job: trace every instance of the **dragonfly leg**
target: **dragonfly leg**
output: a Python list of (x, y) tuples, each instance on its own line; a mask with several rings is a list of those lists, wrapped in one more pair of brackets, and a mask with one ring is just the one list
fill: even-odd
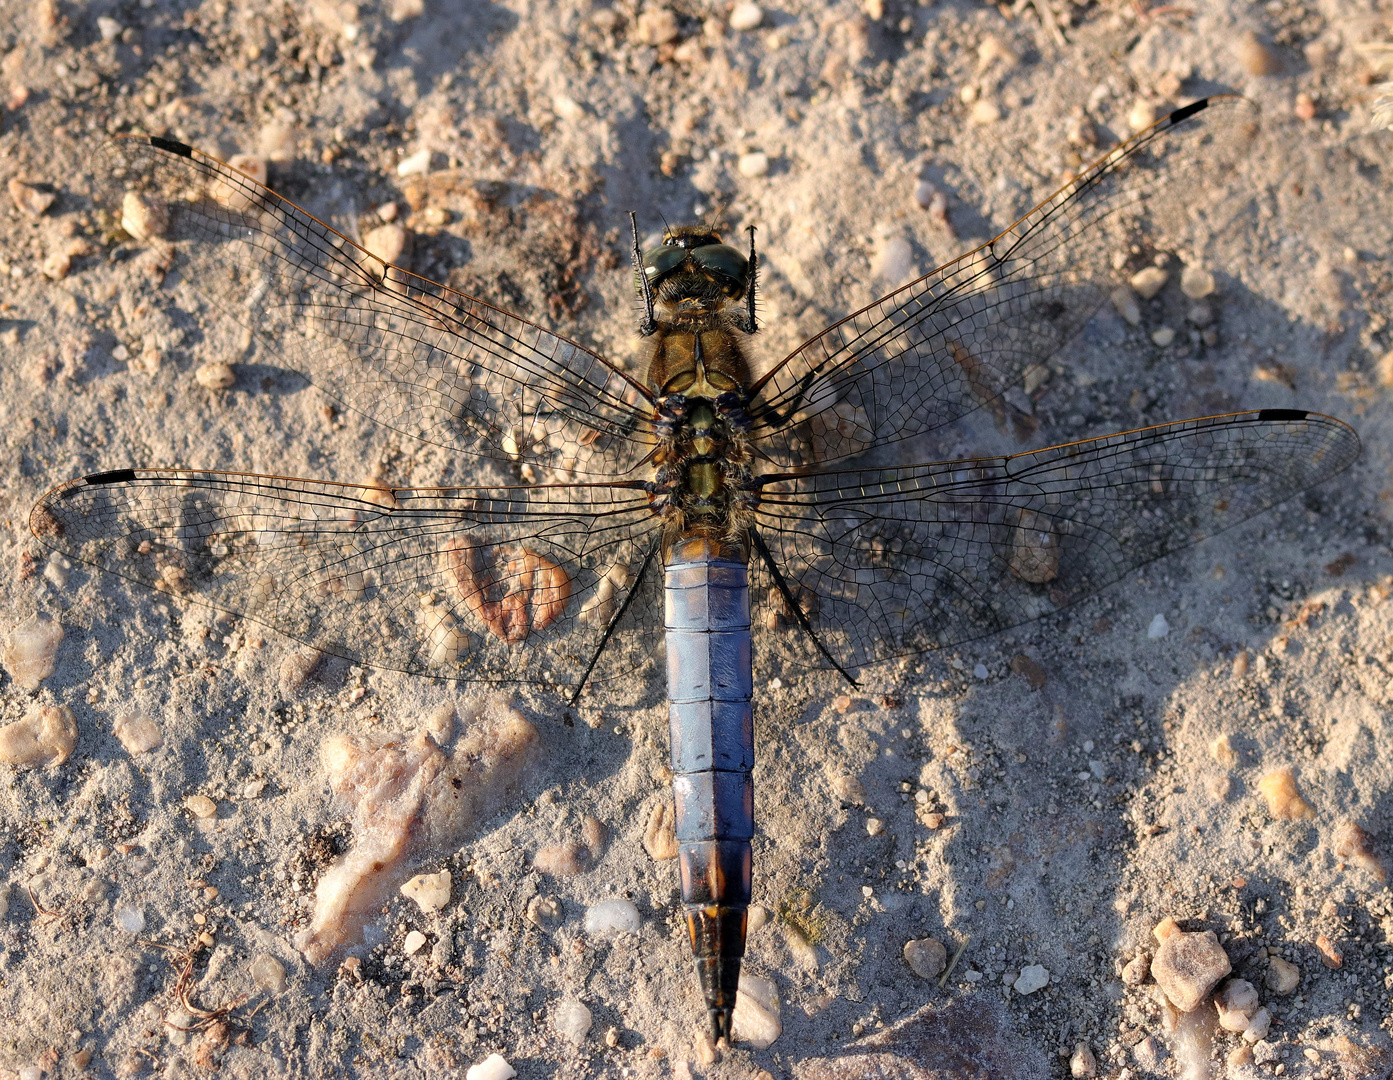
[(632, 238), (632, 257), (636, 276), (644, 309), (644, 315), (640, 322), (639, 333), (646, 337), (658, 330), (655, 315), (655, 303), (652, 286), (644, 267), (641, 246), (636, 221), (636, 214), (630, 210)]
[(756, 291), (758, 260), (755, 245), (755, 228), (752, 224), (747, 230), (750, 237), (750, 251), (748, 265), (748, 281), (746, 293), (746, 312), (744, 324), (738, 328), (748, 334), (754, 334), (757, 330), (757, 326), (755, 314), (756, 304)]

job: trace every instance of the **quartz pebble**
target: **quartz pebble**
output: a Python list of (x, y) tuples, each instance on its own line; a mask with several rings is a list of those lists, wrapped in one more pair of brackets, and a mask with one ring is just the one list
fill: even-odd
[(1276, 994), (1284, 996), (1292, 993), (1300, 983), (1300, 970), (1298, 966), (1279, 957), (1271, 957), (1264, 981), (1267, 988)]
[(1238, 759), (1237, 753), (1232, 746), (1230, 737), (1228, 733), (1222, 733), (1209, 743), (1209, 751), (1212, 758), (1219, 764), (1226, 768), (1232, 768), (1237, 765)]
[(18, 686), (28, 690), (37, 690), (42, 680), (54, 672), (57, 650), (63, 638), (63, 629), (55, 619), (45, 612), (36, 612), (15, 627), (8, 636), (2, 658), (4, 666)]
[(937, 978), (946, 967), (947, 951), (944, 943), (932, 938), (910, 940), (903, 946), (903, 957), (914, 974), (920, 978), (928, 980)]
[(17, 208), (33, 217), (42, 216), (52, 205), (57, 197), (54, 193), (41, 190), (16, 178), (12, 178), (8, 183), (8, 190), (12, 201)]
[(411, 235), (403, 225), (395, 222), (388, 222), (370, 230), (362, 235), (362, 246), (372, 255), (386, 264), (404, 267), (411, 243)]
[(636, 906), (630, 901), (623, 899), (614, 899), (593, 904), (587, 909), (584, 920), (584, 931), (590, 935), (636, 933), (640, 927), (640, 915)]
[(111, 42), (116, 40), (122, 33), (124, 29), (123, 25), (115, 19), (108, 16), (99, 16), (96, 21), (100, 37), (103, 42)]
[(678, 855), (678, 846), (675, 834), (675, 819), (673, 807), (667, 800), (662, 800), (654, 805), (646, 825), (642, 842), (645, 849), (654, 860), (659, 861), (670, 860)]
[(1317, 116), (1318, 110), (1315, 99), (1309, 94), (1303, 92), (1297, 94), (1292, 111), (1296, 117), (1304, 121), (1311, 121)]
[(1050, 984), (1050, 974), (1044, 966), (1036, 964), (1024, 966), (1013, 984), (1013, 989), (1019, 994), (1028, 995), (1040, 990)]
[(113, 920), (120, 929), (128, 933), (137, 934), (144, 930), (146, 921), (141, 909), (132, 905), (121, 905), (116, 908), (113, 914)]
[(499, 1054), (493, 1052), (483, 1061), (468, 1068), (465, 1075), (465, 1080), (510, 1080), (517, 1076), (516, 1070)]
[(216, 814), (217, 806), (213, 799), (203, 795), (188, 796), (184, 801), (185, 808), (197, 818), (204, 819), (212, 817)]
[(1257, 990), (1251, 983), (1242, 979), (1232, 979), (1226, 983), (1215, 996), (1214, 1002), (1218, 1015), (1219, 1025), (1227, 1031), (1242, 1032), (1247, 1030), (1253, 1017), (1259, 1006)]
[(1379, 884), (1385, 884), (1389, 878), (1386, 868), (1373, 851), (1371, 838), (1356, 822), (1346, 821), (1337, 826), (1332, 838), (1332, 845), (1335, 854), (1368, 872)]
[(1241, 35), (1235, 47), (1235, 54), (1245, 72), (1254, 76), (1270, 76), (1280, 72), (1282, 67), (1279, 57), (1250, 29)]
[(410, 956), (415, 954), (423, 948), (427, 942), (426, 936), (418, 930), (412, 930), (407, 933), (403, 941), (403, 951), (406, 955)]
[(1077, 1043), (1069, 1061), (1070, 1075), (1075, 1080), (1088, 1080), (1097, 1076), (1097, 1065), (1095, 1056), (1086, 1042)]
[(0, 762), (21, 767), (57, 766), (67, 760), (75, 746), (78, 733), (74, 715), (67, 706), (44, 706), (35, 710), (25, 717), (0, 728)]
[(1118, 286), (1111, 291), (1110, 299), (1118, 313), (1129, 325), (1136, 326), (1141, 323), (1141, 313), (1136, 295), (1129, 286)]
[(1274, 818), (1285, 820), (1299, 820), (1314, 816), (1314, 810), (1301, 795), (1296, 785), (1293, 770), (1289, 767), (1283, 767), (1262, 778), (1256, 786), (1267, 802), (1269, 811)]
[(1209, 296), (1215, 291), (1216, 285), (1212, 273), (1198, 266), (1187, 266), (1182, 270), (1180, 286), (1182, 293), (1190, 300), (1199, 300)]
[(551, 1024), (555, 1031), (564, 1038), (578, 1045), (583, 1043), (593, 1023), (592, 1012), (582, 1003), (569, 998), (561, 1002), (551, 1011)]
[(1170, 629), (1169, 624), (1163, 613), (1157, 613), (1151, 621), (1148, 627), (1147, 634), (1148, 638), (1154, 640), (1162, 638), (1168, 635)]
[(763, 152), (751, 152), (740, 155), (737, 161), (737, 169), (740, 174), (748, 178), (754, 178), (764, 176), (769, 170), (769, 159), (767, 154)]
[(1159, 111), (1155, 103), (1140, 98), (1134, 104), (1128, 115), (1128, 126), (1135, 132), (1139, 132), (1155, 124), (1159, 116)]
[(402, 894), (415, 902), (423, 913), (431, 914), (444, 908), (451, 898), (452, 876), (447, 869), (437, 873), (417, 875), (403, 884), (400, 890)]
[(915, 268), (913, 258), (913, 250), (908, 240), (900, 236), (893, 236), (885, 239), (879, 244), (872, 262), (871, 271), (873, 277), (883, 281), (892, 287), (897, 286), (914, 276)]
[(268, 954), (263, 953), (256, 956), (250, 964), (250, 974), (255, 985), (268, 993), (275, 995), (285, 991), (287, 984), (287, 975), (285, 966), (279, 959)]
[(168, 216), (166, 208), (145, 195), (135, 191), (128, 191), (123, 196), (120, 227), (135, 240), (148, 241), (161, 237), (168, 226)]
[(654, 46), (669, 44), (679, 36), (680, 28), (676, 15), (670, 10), (659, 7), (649, 7), (641, 12), (636, 21), (635, 28), (638, 38), (643, 44)]
[(1151, 338), (1154, 344), (1163, 348), (1169, 346), (1175, 340), (1176, 334), (1175, 330), (1168, 326), (1161, 326), (1151, 333)]
[(141, 711), (132, 711), (117, 717), (113, 723), (113, 732), (127, 753), (135, 755), (147, 752), (162, 745), (162, 734), (157, 724)]
[(1130, 286), (1141, 298), (1149, 300), (1155, 297), (1165, 285), (1168, 279), (1167, 271), (1155, 266), (1148, 266), (1139, 271), (1129, 279)]
[(195, 380), (203, 387), (210, 390), (223, 390), (232, 387), (236, 381), (236, 374), (232, 366), (224, 361), (205, 363), (195, 370)]
[(1002, 116), (1002, 112), (999, 106), (991, 100), (985, 99), (980, 99), (973, 104), (969, 115), (970, 122), (979, 126), (987, 126), (998, 122)]
[(1258, 1009), (1251, 1019), (1243, 1034), (1244, 1041), (1253, 1044), (1258, 1042), (1266, 1037), (1270, 1030), (1271, 1018), (1270, 1012), (1265, 1006)]
[(848, 775), (842, 775), (835, 778), (832, 783), (833, 788), (839, 799), (846, 803), (853, 805), (863, 805), (866, 797), (866, 790), (862, 784), (856, 777)]
[(731, 10), (728, 19), (728, 26), (739, 33), (757, 29), (763, 21), (763, 11), (757, 4), (748, 2), (737, 3)]
[(1167, 920), (1157, 927), (1159, 946), (1150, 968), (1153, 977), (1169, 1001), (1181, 1012), (1191, 1012), (1199, 1006), (1212, 989), (1232, 969), (1229, 959), (1213, 931), (1190, 933), (1175, 929), (1172, 921)]
[(1165, 1049), (1151, 1036), (1146, 1036), (1133, 1047), (1133, 1056), (1138, 1065), (1149, 1072), (1153, 1072), (1158, 1070), (1167, 1056)]
[(747, 1042), (759, 1050), (767, 1049), (782, 1033), (777, 987), (772, 981), (741, 971), (732, 1025), (732, 1034), (735, 1040)]
[(1151, 959), (1148, 953), (1141, 952), (1124, 966), (1122, 973), (1122, 982), (1128, 986), (1137, 986), (1143, 983), (1150, 973), (1150, 967)]

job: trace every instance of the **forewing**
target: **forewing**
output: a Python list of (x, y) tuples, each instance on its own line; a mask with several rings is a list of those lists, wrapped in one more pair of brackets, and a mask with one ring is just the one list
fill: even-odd
[[(756, 524), (794, 594), (836, 663), (846, 668), (975, 639), (1050, 614), (1102, 589), (1145, 563), (1206, 538), (1339, 473), (1356, 459), (1360, 445), (1354, 431), (1336, 419), (1293, 410), (1265, 410), (1183, 421), (1007, 457), (788, 477), (768, 484), (761, 497)], [(765, 627), (782, 621), (786, 627), (763, 638), (779, 652), (814, 663), (820, 662), (791, 620), (768, 617)], [(776, 617), (781, 606), (766, 577), (755, 597)]]
[(101, 149), (94, 164), (99, 199), (114, 211), (124, 231), (166, 252), (181, 275), (225, 312), (257, 331), (267, 348), (343, 405), (397, 431), (462, 453), (545, 466), (551, 480), (626, 474), (651, 451), (643, 420), (644, 390), (597, 354), (516, 316), (386, 263), (303, 210), (230, 166), (179, 143), (141, 136), (117, 139)]
[[(250, 618), (323, 651), (367, 665), (447, 678), (573, 684), (637, 583), (638, 569), (652, 548), (656, 524), (643, 491), (620, 485), (389, 490), (247, 474), (137, 469), (99, 474), (68, 482), (48, 493), (33, 509), (30, 525), (42, 541), (78, 559), (161, 591)], [(623, 630), (650, 646), (659, 608), (634, 604)]]
[(754, 386), (752, 412), (759, 452), (781, 468), (835, 462), (874, 447), (918, 436), (992, 402), (1021, 380), (1028, 366), (1043, 362), (1079, 331), (1117, 281), (1111, 260), (1145, 230), (1163, 232), (1172, 242), (1183, 229), (1199, 192), (1215, 193), (1252, 146), (1257, 134), (1255, 106), (1240, 97), (1209, 98), (1177, 111), (1117, 147), (989, 243), (911, 283), (820, 333), (780, 362)]

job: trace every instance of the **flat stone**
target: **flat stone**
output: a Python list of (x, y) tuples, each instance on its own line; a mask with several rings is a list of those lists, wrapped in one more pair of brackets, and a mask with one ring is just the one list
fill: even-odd
[(1198, 1007), (1217, 983), (1232, 970), (1229, 958), (1212, 931), (1193, 933), (1175, 931), (1161, 941), (1151, 965), (1151, 973), (1169, 1001), (1181, 1012), (1190, 1012)]
[(1027, 995), (1037, 992), (1050, 984), (1050, 974), (1044, 966), (1036, 964), (1024, 967), (1012, 985), (1016, 992), (1023, 995)]

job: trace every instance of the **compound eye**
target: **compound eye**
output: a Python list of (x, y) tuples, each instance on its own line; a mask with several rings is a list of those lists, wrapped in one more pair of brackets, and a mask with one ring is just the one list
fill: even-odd
[(725, 280), (728, 285), (736, 287), (741, 291), (745, 288), (748, 270), (748, 259), (734, 248), (724, 244), (708, 244), (694, 249), (689, 253), (696, 263), (711, 274)]
[(677, 268), (686, 258), (688, 254), (687, 250), (675, 244), (666, 244), (645, 253), (642, 262), (645, 274), (649, 281), (656, 281)]

